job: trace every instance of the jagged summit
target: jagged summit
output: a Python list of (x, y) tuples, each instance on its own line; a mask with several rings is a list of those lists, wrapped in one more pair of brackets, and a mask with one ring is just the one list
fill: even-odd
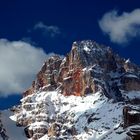
[[(103, 59), (106, 58), (107, 53), (110, 53), (108, 52), (112, 53), (112, 52), (111, 48), (107, 47), (103, 45), (99, 45), (97, 42), (90, 40), (84, 40), (82, 41), (78, 41), (73, 43), (71, 52), (74, 56), (74, 53), (78, 53), (76, 54), (78, 55), (80, 60), (81, 60), (84, 66), (89, 66), (95, 64), (97, 60), (103, 61), (99, 59)], [(78, 59), (78, 58), (74, 58), (77, 59)]]
[[(135, 80), (136, 74), (137, 73), (139, 73), (139, 68), (134, 65), (131, 63), (126, 63), (125, 59), (124, 59), (113, 53), (112, 49), (108, 47), (102, 46), (95, 42), (90, 40), (86, 40), (88, 41), (81, 41), (75, 42), (73, 43), (71, 51), (67, 55), (67, 56), (62, 59), (61, 57), (57, 56), (52, 57), (47, 60), (43, 66), (41, 70), (37, 75), (37, 78), (33, 83), (32, 87), (24, 93), (24, 97), (25, 96), (29, 94), (32, 94), (34, 90), (40, 90), (38, 89), (42, 88), (45, 90), (51, 91), (56, 89), (60, 90), (62, 94), (67, 95), (80, 95), (82, 96), (90, 92), (94, 92), (94, 93), (102, 89), (103, 91), (107, 93), (108, 97), (114, 97), (116, 96), (112, 95), (112, 91), (111, 87), (116, 85), (116, 88), (123, 89), (121, 90), (135, 89), (139, 89), (139, 81)], [(132, 72), (131, 74), (133, 78), (133, 82), (129, 79), (130, 73), (128, 72)]]
[(95, 49), (99, 48), (103, 48), (102, 49), (105, 47), (107, 46), (105, 46), (100, 44), (93, 40), (84, 40), (80, 41), (76, 41), (72, 43), (72, 46), (76, 46), (81, 49), (84, 49), (84, 46), (90, 48), (90, 49), (97, 48)]
[(131, 140), (139, 140), (140, 136), (139, 134), (140, 130), (139, 124), (140, 112), (140, 68), (136, 65), (114, 53), (111, 48), (99, 44), (94, 41), (88, 40), (73, 42), (71, 51), (63, 58), (56, 55), (47, 59), (29, 89), (23, 93), (23, 98), (21, 101), (21, 105), (13, 109), (15, 114), (12, 118), (16, 121), (17, 126), (24, 127), (25, 135), (32, 140), (48, 140), (52, 139), (57, 140), (105, 140), (109, 139), (114, 140), (123, 140), (127, 138), (139, 138)]

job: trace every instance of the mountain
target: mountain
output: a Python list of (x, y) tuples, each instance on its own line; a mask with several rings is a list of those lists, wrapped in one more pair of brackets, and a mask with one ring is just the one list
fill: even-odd
[(3, 111), (2, 110), (1, 129), (4, 133), (5, 139), (8, 138), (11, 140), (48, 140), (114, 140), (140, 140), (140, 67), (134, 64), (130, 60), (126, 60), (113, 52), (111, 48), (97, 43), (95, 41), (87, 40), (79, 41), (73, 43), (71, 51), (63, 58), (56, 55), (47, 59), (32, 84), (30, 88), (23, 93), (23, 97), (20, 105), (14, 106), (11, 110)]

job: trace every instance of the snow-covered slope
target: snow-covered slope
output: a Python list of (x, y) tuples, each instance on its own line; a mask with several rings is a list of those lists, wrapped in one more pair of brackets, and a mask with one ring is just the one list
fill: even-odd
[[(112, 100), (110, 100), (101, 92), (100, 91), (94, 94), (90, 94), (84, 97), (76, 96), (65, 96), (55, 91), (52, 92), (38, 92), (32, 95), (33, 96), (28, 96), (22, 99), (22, 102), (24, 102), (28, 99), (33, 100), (33, 104), (29, 107), (37, 109), (35, 110), (31, 110), (27, 111), (23, 110), (20, 114), (26, 116), (27, 118), (31, 116), (34, 118), (34, 123), (32, 123), (28, 129), (44, 128), (45, 127), (48, 131), (46, 135), (39, 139), (42, 140), (46, 140), (50, 138), (51, 137), (55, 139), (63, 139), (74, 140), (72, 139), (79, 140), (109, 140), (107, 139), (116, 140), (121, 140), (125, 139), (127, 135), (126, 134), (127, 130), (123, 130), (123, 116), (122, 111), (123, 113), (123, 107), (125, 106), (124, 102), (115, 102)], [(37, 108), (38, 104), (39, 104), (42, 103), (42, 107), (41, 108)], [(38, 119), (39, 115), (43, 118), (41, 122)], [(15, 117), (19, 117), (19, 113), (18, 116), (16, 113)], [(36, 115), (37, 114), (40, 109), (40, 114)]]
[[(29, 129), (32, 129), (44, 127), (49, 130), (47, 134), (43, 136), (40, 140), (49, 140), (51, 137), (55, 139), (60, 139), (74, 140), (72, 139), (79, 140), (122, 140), (126, 138), (127, 128), (125, 131), (122, 126), (123, 122), (123, 118), (122, 111), (124, 106), (125, 106), (123, 102), (118, 102), (114, 103), (114, 101), (106, 98), (102, 92), (98, 92), (94, 94), (90, 94), (84, 97), (76, 96), (65, 96), (61, 94), (57, 91), (52, 92), (38, 92), (31, 96), (28, 96), (22, 99), (22, 103), (23, 102), (30, 98), (34, 102), (31, 104), (31, 108), (35, 107), (36, 111), (32, 110), (26, 111), (28, 110), (24, 110), (19, 114), (27, 117), (27, 118), (31, 116), (35, 119), (35, 122), (30, 125)], [(17, 127), (15, 122), (17, 117), (20, 115), (18, 114), (12, 114), (10, 110), (6, 110), (2, 111), (1, 118), (3, 126), (6, 130), (6, 134), (9, 138), (9, 140), (27, 140), (24, 131), (23, 127)], [(36, 106), (41, 103), (45, 107), (38, 108)], [(41, 122), (37, 119), (40, 115), (44, 120), (44, 122), (42, 118)], [(41, 111), (37, 116), (36, 113), (40, 110)], [(51, 126), (55, 124), (55, 128)], [(1, 137), (0, 140), (4, 140)], [(131, 98), (133, 98), (132, 96), (131, 94)]]
[[(113, 133), (115, 129), (117, 130), (122, 122), (122, 110), (123, 106), (121, 102), (119, 103), (112, 103), (112, 100), (109, 101), (106, 97), (99, 92), (96, 93), (85, 97), (75, 97), (77, 96), (63, 97), (65, 96), (59, 94), (59, 96), (58, 97), (58, 93), (54, 92), (55, 93), (50, 93), (44, 94), (48, 97), (50, 96), (51, 101), (54, 105), (55, 112), (59, 111), (59, 113), (53, 114), (56, 121), (54, 122), (61, 126), (61, 128), (68, 127), (67, 129), (63, 129), (59, 131), (60, 135), (59, 138), (66, 139), (75, 139), (88, 140), (88, 139), (95, 140), (93, 139), (98, 140), (103, 138), (107, 135), (108, 137)], [(122, 139), (125, 135), (116, 135), (114, 139), (114, 140), (118, 140), (121, 136)], [(74, 129), (75, 127), (75, 134), (76, 135), (72, 136), (68, 133), (72, 133), (72, 128)], [(43, 136), (40, 140), (47, 139), (48, 135)], [(56, 120), (59, 115), (63, 120)], [(60, 122), (63, 121), (67, 121), (63, 123)], [(68, 129), (69, 127), (69, 131), (67, 131)], [(66, 135), (62, 135), (65, 134), (66, 132)], [(44, 96), (43, 93), (42, 96)]]

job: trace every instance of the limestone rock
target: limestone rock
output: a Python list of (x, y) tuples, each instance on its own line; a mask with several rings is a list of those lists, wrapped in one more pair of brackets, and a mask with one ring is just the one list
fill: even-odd
[(130, 91), (134, 90), (139, 91), (140, 89), (140, 77), (138, 76), (134, 73), (125, 73), (122, 78), (121, 81), (122, 79), (122, 83), (123, 85), (125, 90)]
[(130, 135), (131, 140), (140, 140), (140, 127), (133, 127), (135, 128), (131, 128), (127, 134), (129, 137)]
[(129, 106), (125, 106), (123, 110), (124, 125), (124, 127), (130, 127), (128, 126), (140, 124), (140, 109), (133, 109), (133, 108)]
[(55, 123), (54, 122), (48, 130), (48, 136), (52, 137), (55, 136), (59, 136), (60, 134), (59, 135), (60, 128), (59, 124)]

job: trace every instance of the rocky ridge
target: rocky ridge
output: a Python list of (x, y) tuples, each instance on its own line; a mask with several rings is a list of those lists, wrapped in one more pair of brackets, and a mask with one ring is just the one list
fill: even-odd
[[(109, 139), (131, 139), (138, 140), (140, 137), (140, 128), (139, 124), (140, 112), (140, 68), (136, 65), (114, 53), (110, 47), (107, 47), (90, 40), (89, 40), (74, 42), (71, 51), (63, 58), (57, 56), (53, 56), (46, 60), (43, 66), (37, 75), (36, 79), (28, 90), (23, 93), (23, 98), (19, 107), (13, 108), (15, 115), (14, 115), (17, 126), (21, 127), (25, 127), (25, 132), (27, 137), (32, 140), (36, 140), (44, 137), (44, 139), (68, 139), (72, 140), (98, 139), (102, 140)], [(106, 116), (102, 113), (106, 111)]]
[(109, 93), (113, 89), (111, 89), (117, 82), (117, 85), (120, 89), (129, 91), (134, 90), (140, 90), (139, 82), (140, 83), (139, 79), (140, 75), (140, 68), (132, 63), (128, 60), (126, 60), (113, 53), (112, 49), (111, 48), (100, 45), (95, 42), (91, 41), (83, 41), (79, 42), (75, 42), (73, 43), (71, 52), (63, 59), (58, 56), (54, 56), (47, 60), (46, 61), (43, 66), (39, 73), (37, 75), (37, 79), (33, 82), (32, 87), (23, 94), (24, 96), (35, 93), (33, 91), (37, 91), (41, 88), (46, 91), (52, 91), (57, 89), (57, 88), (61, 89), (62, 94), (65, 95), (72, 95), (82, 96), (88, 93), (94, 93), (99, 90), (101, 86), (105, 91)]

